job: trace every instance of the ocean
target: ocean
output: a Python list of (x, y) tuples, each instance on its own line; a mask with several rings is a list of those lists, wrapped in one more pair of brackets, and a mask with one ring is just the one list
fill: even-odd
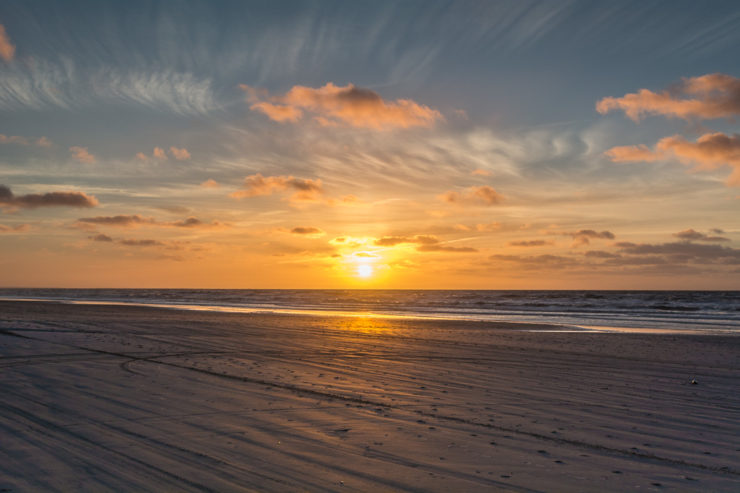
[(0, 299), (22, 299), (53, 300), (70, 303), (131, 304), (174, 308), (231, 312), (292, 313), (323, 315), (340, 315), (540, 323), (565, 325), (570, 327), (597, 328), (647, 329), (733, 333), (740, 334), (740, 291), (574, 291), (468, 290), (245, 290), (149, 289), (7, 289), (0, 289)]

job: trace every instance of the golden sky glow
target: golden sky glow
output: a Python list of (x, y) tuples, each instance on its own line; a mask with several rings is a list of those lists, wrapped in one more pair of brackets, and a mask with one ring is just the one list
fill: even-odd
[(431, 2), (373, 5), (334, 4), (330, 10), (255, 4), (231, 5), (190, 4), (186, 14), (163, 2), (154, 17), (112, 4), (69, 4), (65, 8), (35, 9), (21, 4), (0, 6), (0, 285), (79, 287), (611, 289), (669, 288), (740, 289), (740, 104), (740, 80), (735, 61), (740, 35), (723, 20), (738, 15), (737, 4), (718, 2), (712, 9), (668, 8), (659, 28), (649, 22), (650, 9), (636, 1), (620, 14), (586, 3), (487, 2), (453, 5)]

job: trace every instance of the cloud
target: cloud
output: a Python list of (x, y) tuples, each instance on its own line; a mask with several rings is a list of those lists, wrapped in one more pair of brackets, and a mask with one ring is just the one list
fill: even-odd
[(653, 161), (674, 158), (684, 164), (696, 166), (695, 170), (714, 170), (728, 165), (732, 170), (726, 182), (728, 186), (740, 186), (740, 134), (727, 135), (720, 132), (703, 134), (694, 142), (687, 141), (684, 137), (678, 135), (662, 138), (656, 145), (653, 151), (644, 146), (636, 146), (616, 147), (609, 150), (604, 153), (614, 161)]
[(512, 241), (508, 243), (509, 246), (524, 247), (535, 247), (539, 246), (552, 245), (554, 242), (543, 240), (526, 240), (522, 241)]
[(664, 256), (668, 261), (685, 263), (689, 262), (704, 263), (740, 264), (740, 249), (731, 248), (719, 245), (712, 245), (700, 244), (685, 241), (681, 242), (673, 242), (658, 244), (646, 244), (648, 243), (637, 244), (629, 242), (620, 242), (615, 245), (619, 248), (622, 253), (629, 255), (653, 255)]
[(499, 194), (496, 190), (489, 186), (474, 186), (466, 189), (461, 192), (453, 191), (449, 191), (438, 196), (439, 199), (448, 203), (460, 205), (469, 205), (490, 206), (498, 204), (503, 200), (503, 196)]
[(187, 149), (183, 148), (179, 148), (172, 146), (171, 148), (170, 146), (170, 151), (176, 160), (187, 160), (191, 158), (191, 155)]
[(638, 121), (646, 115), (659, 115), (687, 119), (706, 119), (727, 118), (740, 114), (740, 79), (725, 74), (715, 73), (696, 77), (685, 78), (671, 90), (667, 90), (657, 93), (647, 89), (641, 89), (636, 93), (630, 93), (620, 98), (606, 97), (596, 103), (596, 110), (603, 115), (613, 110), (622, 110), (631, 120)]
[(471, 253), (479, 251), (475, 248), (469, 247), (460, 247), (448, 246), (436, 244), (426, 244), (417, 247), (416, 250), (420, 252), (443, 252), (466, 253)]
[(296, 122), (302, 118), (305, 111), (315, 115), (315, 119), (320, 125), (331, 126), (342, 124), (354, 127), (378, 130), (387, 130), (396, 128), (429, 127), (443, 118), (439, 111), (407, 99), (399, 99), (395, 101), (386, 101), (376, 92), (349, 84), (345, 86), (337, 86), (331, 82), (322, 87), (316, 88), (301, 86), (295, 86), (282, 96), (269, 97), (267, 93), (245, 85), (239, 87), (247, 93), (247, 99), (251, 104), (250, 109), (263, 113), (273, 120), (280, 122)]
[(206, 188), (219, 188), (220, 184), (214, 180), (212, 179), (207, 179), (207, 180), (201, 183), (200, 186)]
[(29, 145), (27, 138), (19, 136), (7, 136), (3, 134), (0, 134), (0, 144), (8, 144)]
[(575, 260), (568, 257), (546, 254), (542, 255), (530, 256), (510, 255), (496, 254), (489, 256), (489, 259), (497, 263), (509, 263), (517, 265), (518, 268), (528, 270), (536, 270), (546, 268), (555, 269), (559, 269), (571, 267), (578, 264)]
[(156, 146), (153, 150), (153, 157), (160, 160), (167, 160), (168, 158), (165, 151), (161, 148)]
[(480, 176), (489, 177), (493, 175), (492, 171), (478, 168), (480, 169), (476, 169), (471, 172), (471, 175), (476, 176)]
[(145, 224), (156, 224), (156, 221), (152, 218), (143, 217), (137, 214), (133, 215), (100, 216), (83, 218), (76, 220), (80, 223), (101, 225), (127, 228), (130, 227), (134, 227)]
[(246, 177), (244, 183), (244, 189), (233, 192), (230, 196), (238, 199), (250, 197), (263, 196), (271, 195), (277, 192), (292, 191), (291, 201), (317, 201), (323, 194), (323, 192), (321, 180), (304, 179), (291, 176), (269, 176), (265, 177), (258, 173)]
[(42, 194), (31, 194), (15, 196), (10, 189), (4, 185), (0, 185), (0, 206), (6, 206), (31, 209), (42, 207), (75, 207), (86, 208), (98, 205), (98, 201), (94, 196), (88, 195), (82, 192), (50, 192)]
[(30, 229), (30, 224), (22, 224), (11, 226), (0, 224), (0, 233), (11, 233), (24, 232)]
[(401, 244), (410, 244), (431, 245), (439, 243), (439, 241), (436, 237), (427, 235), (417, 235), (412, 237), (402, 236), (386, 236), (375, 240), (374, 243), (377, 246), (395, 246)]
[(93, 241), (100, 242), (113, 242), (113, 239), (109, 236), (101, 233), (93, 236), (90, 236), (89, 239)]
[(250, 109), (254, 111), (258, 111), (266, 115), (271, 119), (280, 123), (287, 122), (295, 123), (302, 117), (303, 113), (300, 109), (295, 108), (291, 106), (282, 105), (278, 105), (266, 102), (259, 102), (250, 106)]
[(141, 152), (137, 152), (135, 156), (136, 158), (137, 159), (141, 161), (148, 161), (149, 158), (145, 154)]
[(47, 138), (43, 136), (38, 138), (33, 142), (33, 138), (26, 137), (20, 136), (8, 136), (0, 133), (0, 144), (13, 144), (27, 146), (32, 143), (39, 147), (49, 147), (52, 145), (51, 141)]
[(646, 145), (640, 145), (636, 146), (619, 146), (611, 148), (604, 153), (612, 162), (633, 162), (638, 161), (651, 162), (663, 159), (663, 155), (657, 152), (652, 151)]
[(292, 234), (316, 237), (324, 236), (325, 232), (319, 228), (313, 227), (295, 227), (290, 231)]
[(77, 223), (83, 225), (96, 225), (127, 228), (131, 228), (145, 225), (161, 227), (203, 228), (215, 228), (226, 227), (227, 225), (218, 221), (213, 221), (210, 223), (205, 222), (197, 218), (192, 216), (182, 220), (170, 222), (162, 222), (150, 217), (144, 217), (137, 214), (132, 215), (100, 216), (77, 219)]
[(128, 246), (142, 247), (157, 246), (166, 246), (166, 244), (158, 240), (150, 239), (122, 239), (117, 241), (119, 243)]
[(615, 239), (615, 235), (611, 232), (606, 230), (599, 232), (588, 229), (583, 229), (578, 231), (561, 233), (563, 235), (572, 237), (574, 241), (572, 246), (589, 245), (591, 239), (607, 239), (611, 240)]
[[(718, 242), (725, 242), (730, 241), (728, 238), (719, 236), (710, 236), (706, 234), (696, 231), (693, 229), (688, 229), (672, 234), (676, 237), (682, 240), (691, 241)], [(721, 230), (714, 229), (710, 232), (717, 234), (722, 234)]]
[(72, 146), (69, 149), (73, 159), (74, 159), (81, 163), (88, 164), (92, 164), (96, 162), (96, 157), (89, 152), (87, 147)]
[(0, 57), (6, 62), (10, 62), (13, 60), (15, 52), (15, 45), (12, 44), (4, 26), (0, 23)]

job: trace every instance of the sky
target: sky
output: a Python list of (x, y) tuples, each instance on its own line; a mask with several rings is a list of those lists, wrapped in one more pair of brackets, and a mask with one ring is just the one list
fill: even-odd
[(88, 2), (28, 0), (0, 2), (0, 287), (562, 289), (740, 289), (740, 65), (740, 4), (735, 1), (543, 1), (460, 1)]

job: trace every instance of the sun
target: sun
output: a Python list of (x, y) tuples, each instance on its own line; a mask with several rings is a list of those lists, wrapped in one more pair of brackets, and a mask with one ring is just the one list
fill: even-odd
[(357, 275), (362, 278), (368, 278), (372, 276), (373, 274), (373, 268), (371, 265), (367, 264), (361, 264), (357, 266)]

